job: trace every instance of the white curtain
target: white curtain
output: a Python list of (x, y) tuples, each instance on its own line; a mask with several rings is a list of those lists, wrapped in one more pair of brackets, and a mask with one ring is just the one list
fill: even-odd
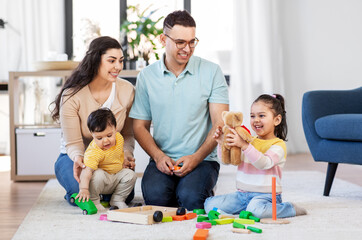
[(267, 93), (281, 93), (284, 97), (284, 90), (282, 66), (282, 51), (279, 31), (278, 11), (277, 0), (234, 0), (234, 36), (231, 66), (230, 95), (230, 110), (242, 111), (244, 115), (244, 124), (249, 127), (249, 121), (250, 107), (252, 103), (260, 94)]
[(7, 23), (2, 31), (1, 37), (5, 44), (1, 44), (0, 49), (1, 53), (8, 57), (2, 62), (3, 66), (0, 79), (4, 79), (4, 74), (8, 79), (8, 71), (26, 71), (33, 70), (33, 64), (37, 61), (45, 60), (51, 52), (63, 53), (65, 48), (64, 11), (64, 0), (1, 0), (1, 6), (6, 8), (4, 19)]

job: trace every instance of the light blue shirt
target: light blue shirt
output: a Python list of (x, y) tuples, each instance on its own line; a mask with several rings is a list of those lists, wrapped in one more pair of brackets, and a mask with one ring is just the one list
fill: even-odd
[[(167, 155), (172, 159), (176, 160), (183, 156), (195, 153), (204, 142), (212, 126), (209, 109), (209, 103), (216, 103), (229, 104), (228, 89), (224, 75), (218, 65), (198, 57), (192, 56), (183, 72), (177, 77), (171, 72), (166, 67), (163, 60), (158, 61), (142, 70), (137, 77), (135, 99), (130, 114), (130, 118), (145, 120), (151, 120), (153, 123), (153, 137), (158, 147)], [(216, 148), (214, 151), (207, 156), (205, 160), (217, 161)]]

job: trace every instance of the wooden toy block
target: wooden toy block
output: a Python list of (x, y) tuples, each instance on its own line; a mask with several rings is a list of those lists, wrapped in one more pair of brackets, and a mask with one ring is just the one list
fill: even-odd
[(212, 210), (210, 210), (208, 214), (208, 216), (210, 220), (219, 219), (219, 217), (217, 217), (221, 214), (219, 212)]
[(289, 220), (283, 219), (277, 219), (277, 215), (276, 200), (276, 178), (274, 177), (272, 177), (272, 216), (271, 220), (270, 218), (261, 219), (260, 222), (264, 224), (289, 224), (290, 222)]
[(233, 227), (232, 232), (236, 233), (240, 233), (249, 234), (251, 233), (251, 231), (247, 229), (234, 228)]
[(242, 224), (234, 221), (233, 223), (233, 227), (236, 228), (238, 228), (245, 229), (245, 225)]
[(255, 221), (250, 219), (234, 219), (234, 223), (235, 222), (243, 224), (255, 224)]
[(205, 210), (203, 209), (195, 209), (192, 211), (198, 215), (205, 214), (206, 214)]
[(172, 216), (173, 221), (181, 221), (186, 220), (186, 215), (176, 215)]
[(163, 217), (162, 222), (172, 222), (173, 221), (172, 216), (165, 216), (167, 217)]
[[(176, 215), (177, 208), (166, 207), (158, 206), (147, 205), (145, 206), (135, 207), (113, 210), (109, 210), (107, 213), (107, 219), (110, 221), (115, 221), (131, 223), (140, 224), (146, 224), (144, 225), (157, 223), (157, 221), (155, 221), (154, 216), (155, 212), (159, 211), (162, 213), (163, 217)], [(162, 218), (159, 220), (162, 221)]]
[(208, 220), (210, 219), (206, 216), (198, 216), (197, 218), (197, 222), (202, 222), (206, 220)]
[(212, 224), (213, 225), (217, 225), (216, 221), (214, 220), (205, 220), (201, 222), (208, 222)]
[(194, 235), (193, 238), (193, 240), (206, 240), (208, 236), (209, 230), (205, 229), (197, 229), (197, 230)]
[(247, 229), (253, 232), (260, 233), (262, 233), (262, 229), (261, 229), (254, 227), (248, 226)]
[(197, 217), (197, 214), (195, 213), (187, 213), (186, 216), (186, 220), (189, 220)]
[(201, 223), (196, 223), (196, 228), (202, 229), (211, 228), (212, 224), (208, 222), (199, 222)]
[(213, 220), (219, 225), (228, 224), (230, 224), (234, 222), (234, 218), (225, 218), (221, 219), (217, 219)]

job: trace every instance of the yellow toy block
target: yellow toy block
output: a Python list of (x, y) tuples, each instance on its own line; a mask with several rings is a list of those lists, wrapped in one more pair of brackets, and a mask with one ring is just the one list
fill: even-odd
[(233, 218), (224, 218), (220, 219), (214, 219), (214, 220), (218, 225), (229, 224), (233, 223), (235, 219)]
[(164, 218), (163, 216), (162, 222), (172, 222), (173, 221), (172, 216), (165, 216)]
[(242, 224), (255, 224), (255, 221), (250, 219), (234, 219), (234, 223), (235, 222)]

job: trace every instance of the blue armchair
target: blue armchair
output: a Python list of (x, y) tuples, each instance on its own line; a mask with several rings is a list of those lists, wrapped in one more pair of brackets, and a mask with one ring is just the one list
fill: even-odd
[(338, 164), (343, 163), (362, 165), (362, 87), (351, 90), (326, 90), (306, 92), (303, 97), (302, 106), (302, 117), (304, 133), (311, 153), (315, 161), (328, 162), (328, 166), (323, 196), (329, 196), (330, 191)]

